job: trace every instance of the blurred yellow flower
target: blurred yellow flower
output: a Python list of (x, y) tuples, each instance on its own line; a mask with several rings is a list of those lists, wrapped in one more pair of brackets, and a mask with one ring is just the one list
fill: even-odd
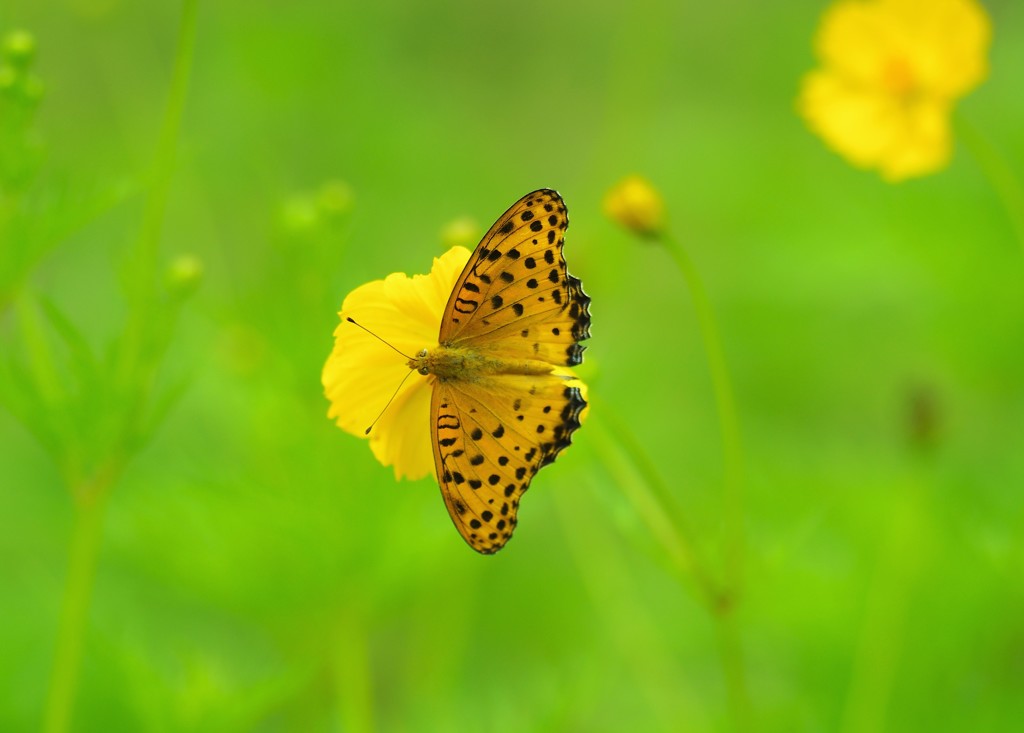
[(984, 10), (975, 0), (839, 0), (824, 14), (815, 43), (821, 67), (805, 75), (797, 107), (811, 129), (854, 166), (879, 170), (886, 180), (897, 181), (934, 172), (947, 165), (951, 152), (950, 114), (955, 101), (983, 81), (988, 71), (987, 54), (991, 33), (990, 22)]
[(644, 178), (638, 175), (632, 175), (625, 178), (609, 190), (604, 199), (603, 206), (606, 215), (618, 224), (643, 236), (654, 237), (661, 233), (665, 224), (665, 207), (659, 192)]
[(431, 381), (414, 376), (405, 381), (369, 436), (364, 433), (387, 403), (396, 388), (411, 373), (406, 361), (374, 336), (346, 321), (349, 317), (368, 328), (397, 349), (412, 357), (422, 349), (437, 347), (442, 314), (451, 293), (470, 256), (470, 250), (453, 246), (441, 258), (435, 258), (430, 274), (409, 277), (403, 273), (393, 273), (383, 280), (372, 281), (353, 290), (344, 300), (340, 314), (341, 321), (335, 331), (335, 345), (323, 368), (322, 381), (330, 406), (328, 414), (344, 430), (361, 438), (368, 438), (375, 457), (384, 465), (393, 466), (396, 478), (418, 479), (434, 472), (434, 463), (430, 434)]

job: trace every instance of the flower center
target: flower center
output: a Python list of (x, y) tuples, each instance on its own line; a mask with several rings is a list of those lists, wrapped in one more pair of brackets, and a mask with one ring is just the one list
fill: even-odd
[(916, 82), (910, 63), (901, 55), (888, 58), (882, 70), (882, 83), (884, 88), (893, 95), (903, 97), (910, 96), (915, 90)]

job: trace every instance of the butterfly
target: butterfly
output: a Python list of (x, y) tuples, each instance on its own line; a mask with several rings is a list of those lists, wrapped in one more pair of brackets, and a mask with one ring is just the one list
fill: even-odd
[(516, 527), (519, 502), (537, 472), (552, 462), (569, 444), (587, 404), (573, 375), (564, 368), (581, 364), (585, 347), (579, 343), (590, 337), (590, 299), (583, 291), (580, 280), (568, 274), (562, 252), (568, 219), (565, 203), (555, 190), (541, 189), (525, 195), (500, 216), (478, 244), (457, 281), (443, 311), (437, 348), (421, 351), (408, 362), (410, 368), (433, 377), (431, 403), (431, 437), (436, 474), (448, 512), (462, 537), (477, 553), (492, 554), (506, 545)]

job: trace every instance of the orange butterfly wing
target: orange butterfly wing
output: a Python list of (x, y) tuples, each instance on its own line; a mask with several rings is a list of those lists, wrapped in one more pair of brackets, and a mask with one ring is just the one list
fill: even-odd
[(578, 387), (567, 385), (568, 379), (552, 375), (527, 376), (503, 375), (486, 382), (455, 385), (438, 381), (434, 387), (432, 402), (438, 479), (447, 508), (457, 528), (472, 548), (484, 554), (491, 554), (502, 548), (510, 538), (516, 525), (519, 502), (535, 474), (571, 442), (571, 435), (580, 426), (579, 417), (586, 404)]
[[(446, 506), (458, 530), (473, 549), (485, 554), (495, 553), (509, 540), (516, 525), (519, 502), (535, 474), (570, 444), (586, 402), (569, 375), (551, 373), (535, 375), (500, 374), (474, 380), (434, 381), (431, 411), (435, 468)], [(580, 281), (568, 274), (562, 252), (568, 220), (566, 206), (557, 192), (544, 188), (523, 197), (499, 217), (472, 254), (449, 299), (442, 318), (438, 343), (447, 346), (468, 346), (493, 356), (513, 360), (532, 359), (558, 367), (581, 363), (584, 347), (578, 343), (590, 336), (589, 297), (583, 292)]]
[(447, 345), (468, 344), (507, 358), (531, 358), (557, 365), (571, 366), (581, 363), (584, 346), (578, 344), (590, 336), (589, 297), (583, 292), (580, 281), (568, 273), (562, 252), (568, 221), (567, 209), (560, 195), (553, 190), (541, 189), (524, 196), (501, 216), (482, 239), (460, 277), (445, 308), (440, 328), (439, 343)]

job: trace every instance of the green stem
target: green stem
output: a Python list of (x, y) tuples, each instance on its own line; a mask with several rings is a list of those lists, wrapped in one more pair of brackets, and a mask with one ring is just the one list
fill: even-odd
[(70, 730), (91, 595), (95, 574), (109, 487), (113, 479), (113, 473), (108, 473), (91, 484), (76, 487), (73, 524), (69, 553), (69, 565), (60, 617), (54, 665), (51, 676), (43, 729), (47, 733), (61, 733)]
[[(153, 183), (146, 200), (141, 230), (133, 265), (128, 274), (129, 314), (115, 377), (119, 384), (130, 389), (134, 382), (146, 383), (143, 347), (154, 302), (160, 233), (163, 222), (193, 53), (198, 0), (184, 0), (170, 92), (156, 151)], [(44, 718), (44, 731), (58, 733), (70, 728), (77, 689), (83, 644), (107, 498), (123, 464), (120, 457), (121, 445), (94, 475), (84, 481), (70, 480), (75, 502), (75, 517), (71, 540), (68, 576), (61, 612), (55, 659)], [(145, 393), (141, 389), (137, 396), (140, 403)], [(131, 426), (125, 426), (125, 433), (131, 433)]]
[(715, 610), (713, 617), (720, 657), (722, 661), (726, 690), (727, 703), (734, 733), (750, 730), (750, 706), (746, 688), (746, 679), (742, 647), (735, 614), (735, 606), (724, 605)]
[(742, 484), (743, 480), (743, 465), (740, 432), (733, 390), (724, 355), (714, 313), (698, 271), (682, 246), (666, 233), (660, 238), (676, 262), (690, 291), (706, 353), (718, 410), (724, 461), (724, 487), (726, 542), (726, 582), (731, 592), (738, 593), (742, 577), (742, 563), (744, 548)]
[(35, 389), (48, 405), (56, 404), (64, 395), (53, 357), (44, 333), (36, 307), (28, 294), (23, 291), (16, 297), (15, 306), (22, 337), (26, 346), (32, 375), (35, 381)]
[(961, 114), (955, 117), (959, 137), (978, 165), (1005, 209), (1015, 233), (1018, 244), (1024, 252), (1024, 187), (1004, 158), (990, 142), (980, 133)]
[(177, 47), (168, 99), (156, 147), (151, 186), (145, 201), (139, 240), (128, 275), (129, 315), (121, 350), (118, 375), (122, 384), (129, 384), (143, 352), (147, 329), (152, 320), (151, 313), (157, 285), (160, 236), (164, 220), (192, 64), (197, 10), (197, 0), (183, 0)]
[(893, 505), (886, 513), (889, 517), (889, 527), (878, 549), (877, 567), (867, 590), (863, 624), (858, 647), (854, 655), (842, 729), (846, 733), (865, 733), (886, 729), (891, 699), (897, 684), (900, 661), (919, 574), (928, 560), (930, 512), (926, 478), (912, 475), (904, 484), (895, 486)]
[[(673, 730), (678, 726), (677, 700), (670, 699), (661, 691), (665, 680), (675, 680), (673, 686), (681, 686), (679, 662), (666, 645), (652, 609), (635, 586), (636, 575), (628, 559), (622, 555), (617, 543), (608, 541), (604, 527), (589, 519), (580, 522), (581, 510), (578, 497), (560, 490), (551, 495), (566, 528), (565, 538), (579, 573), (579, 577), (593, 602), (596, 614), (606, 619), (606, 633), (601, 634), (602, 643), (609, 643), (614, 646), (634, 678), (636, 691), (652, 714), (652, 730)], [(690, 696), (684, 693), (676, 696), (683, 698)]]
[[(603, 404), (591, 394), (590, 398), (602, 420), (593, 420), (591, 437), (596, 441), (600, 455), (608, 471), (656, 538), (665, 548), (680, 579), (692, 579), (710, 612), (715, 628), (727, 696), (727, 705), (733, 729), (738, 733), (749, 729), (749, 706), (741, 645), (735, 619), (735, 591), (729, 588), (721, 589), (711, 578), (695, 551), (695, 545), (681, 519), (675, 514), (672, 494), (643, 448), (615, 416), (607, 404)], [(618, 454), (625, 454), (635, 471), (624, 471), (616, 459)]]
[(364, 618), (355, 606), (343, 613), (336, 633), (334, 656), (336, 683), (336, 697), (339, 707), (338, 713), (345, 730), (354, 733), (372, 733), (375, 728), (374, 720), (371, 657)]
[[(719, 592), (704, 566), (698, 559), (690, 534), (674, 509), (672, 494), (643, 448), (628, 429), (617, 419), (609, 405), (590, 394), (589, 398), (602, 419), (593, 421), (593, 439), (598, 443), (598, 452), (607, 469), (657, 541), (664, 547), (673, 567), (680, 577), (691, 579), (710, 608), (718, 604)], [(624, 453), (633, 470), (624, 470), (617, 458)]]
[(141, 274), (148, 276), (148, 282), (155, 280), (160, 238), (173, 171), (193, 58), (196, 30), (197, 0), (183, 0), (177, 47), (168, 99), (158, 140), (154, 164), (154, 184), (146, 201), (140, 245), (146, 270)]

